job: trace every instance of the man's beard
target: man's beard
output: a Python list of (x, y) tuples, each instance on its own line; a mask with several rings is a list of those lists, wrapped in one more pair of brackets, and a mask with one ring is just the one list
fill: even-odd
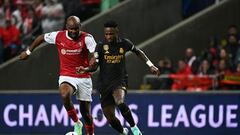
[(74, 33), (68, 32), (68, 36), (74, 40), (78, 39), (80, 32), (76, 33)]

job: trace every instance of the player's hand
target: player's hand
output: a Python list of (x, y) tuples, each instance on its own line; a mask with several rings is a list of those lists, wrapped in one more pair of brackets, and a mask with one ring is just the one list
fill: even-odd
[(151, 66), (150, 69), (151, 73), (152, 73), (158, 76), (160, 75), (160, 72), (158, 68), (154, 66)]
[(19, 56), (20, 61), (21, 60), (24, 60), (28, 58), (30, 56), (25, 52), (27, 51), (23, 51)]
[(82, 66), (78, 67), (76, 67), (76, 72), (77, 74), (81, 74), (86, 73), (85, 68)]

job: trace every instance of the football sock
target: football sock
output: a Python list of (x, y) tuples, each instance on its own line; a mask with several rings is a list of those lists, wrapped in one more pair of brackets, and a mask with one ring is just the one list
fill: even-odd
[(131, 127), (135, 126), (135, 123), (130, 110), (128, 106), (124, 103), (122, 103), (118, 105), (119, 110), (120, 110), (122, 115), (125, 119), (130, 125)]
[(90, 125), (85, 124), (85, 129), (88, 135), (93, 135), (94, 131), (94, 124)]
[(110, 124), (112, 128), (113, 128), (119, 132), (119, 133), (123, 133), (123, 128), (120, 122), (117, 118), (112, 119), (114, 120), (109, 121)]
[(76, 108), (73, 108), (67, 111), (68, 115), (75, 123), (78, 122), (79, 119), (78, 118), (77, 113), (75, 109)]

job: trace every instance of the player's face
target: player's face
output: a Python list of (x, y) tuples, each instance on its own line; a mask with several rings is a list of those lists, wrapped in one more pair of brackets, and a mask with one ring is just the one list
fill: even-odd
[(69, 25), (68, 27), (67, 25), (68, 35), (68, 36), (75, 40), (77, 39), (80, 33), (80, 25)]
[(108, 42), (114, 42), (112, 41), (116, 40), (117, 36), (117, 32), (116, 28), (106, 27), (105, 29), (104, 27), (104, 32), (105, 38), (107, 41)]

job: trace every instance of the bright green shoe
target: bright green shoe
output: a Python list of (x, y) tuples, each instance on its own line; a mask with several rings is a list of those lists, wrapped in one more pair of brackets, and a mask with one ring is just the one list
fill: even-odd
[(134, 135), (142, 135), (142, 134), (138, 127), (135, 125), (135, 126), (131, 128), (131, 130), (133, 134)]
[(74, 128), (74, 132), (78, 134), (76, 135), (82, 135), (82, 129), (83, 125), (82, 122), (77, 122), (76, 124), (75, 122)]

